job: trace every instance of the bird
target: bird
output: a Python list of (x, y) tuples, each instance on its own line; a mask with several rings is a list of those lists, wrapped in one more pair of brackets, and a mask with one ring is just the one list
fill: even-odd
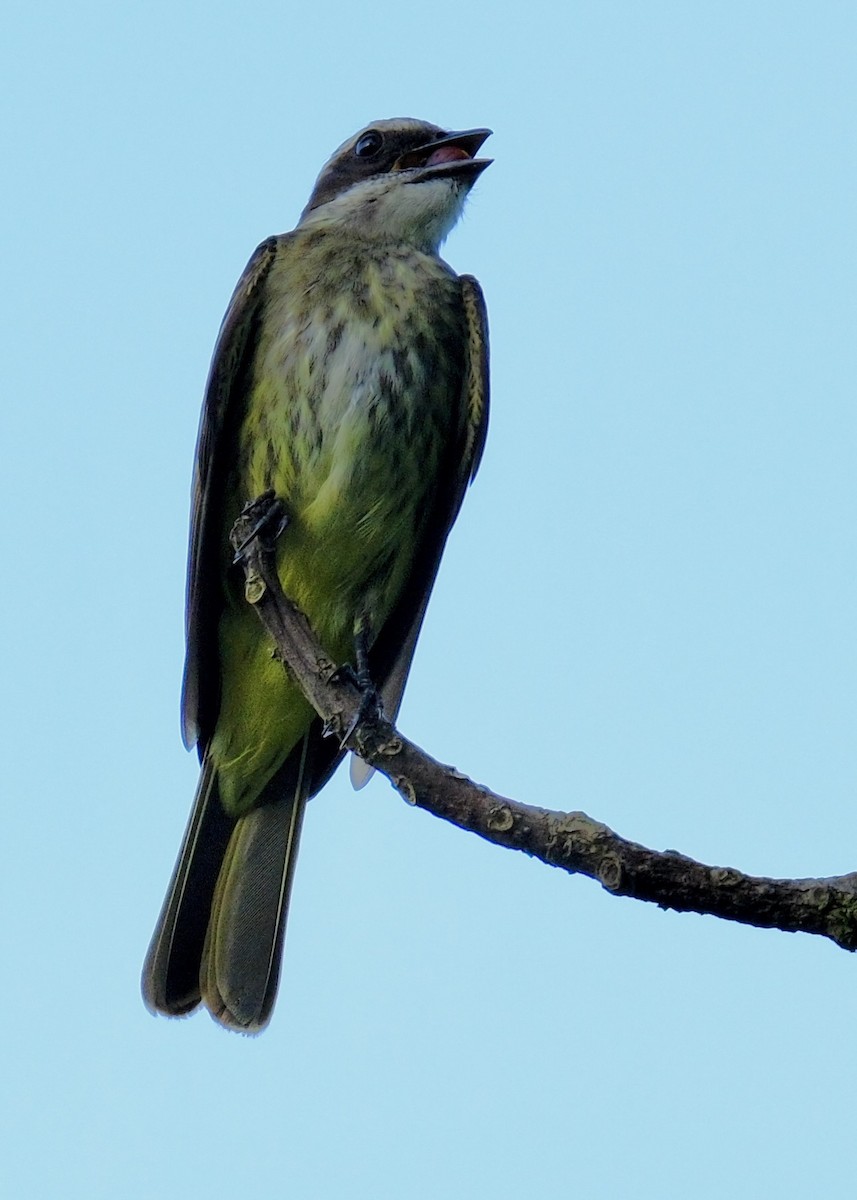
[[(344, 754), (278, 660), (262, 624), (244, 598), (243, 578), (229, 544), (229, 531), (246, 502), (271, 490), (285, 507), (285, 529), (276, 546), (276, 568), (284, 593), (304, 613), (329, 657), (336, 663), (362, 662), (388, 717), (395, 719), (447, 536), (483, 455), (489, 408), (487, 315), (483, 293), (474, 276), (456, 274), (438, 251), (462, 212), (469, 192), (491, 159), (476, 157), (491, 131), (483, 128), (455, 132), (418, 119), (395, 118), (367, 125), (338, 148), (324, 166), (295, 229), (262, 241), (239, 279), (219, 331), (205, 391), (194, 465), (186, 599), (186, 655), (182, 694), (184, 744), (200, 753), (200, 776), (186, 832), (142, 970), (143, 1001), (153, 1013), (182, 1017), (202, 1006), (226, 1029), (258, 1034), (270, 1021), (278, 987), (287, 911), (305, 804), (327, 782)], [(359, 787), (370, 771), (356, 759), (351, 778)]]

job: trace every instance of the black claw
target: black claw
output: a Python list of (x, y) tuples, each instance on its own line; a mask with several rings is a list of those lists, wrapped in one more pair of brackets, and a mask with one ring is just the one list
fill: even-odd
[(250, 543), (256, 538), (263, 539), (270, 550), (289, 524), (289, 518), (285, 505), (275, 494), (273, 490), (269, 490), (256, 499), (245, 504), (240, 516), (234, 525), (230, 536), (234, 549), (233, 564), (240, 563)]
[(332, 682), (350, 684), (360, 692), (360, 700), (356, 714), (341, 736), (340, 743), (343, 747), (359, 725), (365, 721), (374, 720), (383, 715), (383, 707), (380, 695), (373, 682), (367, 668), (356, 670), (351, 664), (346, 663), (336, 668), (331, 677)]
[(361, 691), (361, 687), (357, 673), (350, 663), (345, 663), (336, 667), (329, 677), (331, 683), (343, 683), (351, 685)]
[(360, 702), (356, 714), (342, 735), (340, 745), (344, 747), (347, 742), (359, 725), (366, 721), (375, 720), (381, 716), (383, 711), (380, 694), (370, 680), (364, 685), (360, 680), (360, 672), (356, 676), (361, 693)]

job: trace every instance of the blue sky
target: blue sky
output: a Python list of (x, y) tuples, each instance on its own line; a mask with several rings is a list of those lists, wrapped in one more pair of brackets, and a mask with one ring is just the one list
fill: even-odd
[(387, 1200), (471, 1197), (814, 1195), (853, 1181), (853, 1083), (857, 1069), (857, 960), (821, 941), (660, 912), (495, 848), (407, 808), (381, 778), (355, 796), (343, 774), (309, 808), (296, 880), (280, 999), (271, 1029), (255, 1040), (227, 1035), (202, 1015), (177, 1023), (150, 1018), (138, 998), (138, 973), (190, 804), (197, 770), (177, 737), (190, 460), (209, 355), (231, 288), (257, 242), (294, 224), (322, 162), (344, 138), (374, 118), (410, 114), (452, 127), (491, 125), (494, 157), (444, 255), (484, 283), (493, 331), (493, 419), (483, 466), (448, 547), (402, 712), (401, 728), (431, 752), (506, 794), (556, 808), (581, 808), (635, 840), (763, 874), (822, 875), (857, 869), (857, 458), (856, 11), (849, 3), (531, 3), (526, 6), (339, 6), (83, 3), (36, 3), (5, 18), (0, 47), (6, 172), (0, 431), (6, 540), (2, 622), (5, 815), (2, 1120), (4, 1195), (68, 1200), (250, 1194)]

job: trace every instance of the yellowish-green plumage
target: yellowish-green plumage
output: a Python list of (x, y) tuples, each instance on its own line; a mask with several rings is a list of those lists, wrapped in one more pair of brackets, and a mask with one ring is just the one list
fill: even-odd
[(474, 158), (488, 130), (451, 134), (422, 121), (381, 122), (346, 142), (325, 166), (296, 231), (262, 243), (247, 266), (227, 311), (212, 362), (197, 445), (188, 576), (187, 650), (183, 696), (185, 743), (199, 745), (202, 769), (188, 828), (143, 969), (143, 995), (151, 1010), (176, 1016), (202, 1004), (225, 1026), (254, 1033), (268, 1023), (276, 994), (286, 913), (305, 802), (328, 778), (341, 755), (280, 663), (244, 594), (242, 572), (233, 565), (228, 533), (245, 503), (272, 489), (287, 508), (288, 524), (278, 544), (278, 569), (284, 591), (306, 614), (331, 660), (351, 661), (356, 637), (390, 716), (395, 716), (446, 537), (480, 457), (487, 421), (487, 333), (481, 293), (475, 279), (456, 276), (436, 252), (486, 161)]
[[(363, 617), (376, 632), (383, 625), (401, 591), (419, 541), (440, 459), (465, 414), (449, 400), (461, 390), (464, 332), (459, 280), (436, 257), (376, 242), (342, 241), (315, 230), (299, 231), (283, 240), (269, 274), (252, 379), (248, 390), (226, 520), (231, 525), (244, 501), (270, 488), (286, 500), (290, 525), (279, 546), (279, 573), (284, 591), (306, 615), (331, 658), (339, 663), (352, 657), (356, 619)], [(223, 702), (210, 750), (225, 808), (235, 817), (252, 805), (269, 778), (306, 732), (314, 712), (271, 654), (270, 645), (232, 570), (224, 581), (230, 602), (219, 627)]]

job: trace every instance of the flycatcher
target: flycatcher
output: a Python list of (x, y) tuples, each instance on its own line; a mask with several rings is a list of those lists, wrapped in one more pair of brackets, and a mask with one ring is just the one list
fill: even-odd
[[(295, 231), (263, 241), (240, 278), (221, 327), (207, 383), (196, 453), (189, 552), (183, 715), (184, 742), (200, 751), (201, 775), (185, 837), (144, 966), (142, 992), (150, 1010), (178, 1017), (203, 1004), (222, 1025), (250, 1033), (265, 1028), (275, 1001), (291, 881), (306, 800), (326, 782), (343, 754), (278, 660), (263, 627), (244, 597), (242, 571), (234, 566), (228, 535), (245, 502), (270, 489), (285, 503), (289, 523), (277, 546), (277, 570), (285, 594), (304, 612), (333, 662), (366, 661), (388, 715), (395, 718), (445, 542), (482, 454), (488, 415), (488, 341), (484, 300), (475, 278), (456, 275), (437, 252), (460, 215), (469, 190), (491, 160), (475, 158), (490, 130), (451, 132), (415, 119), (378, 121), (346, 142), (325, 165)], [(358, 785), (369, 772), (359, 763), (353, 774)]]

